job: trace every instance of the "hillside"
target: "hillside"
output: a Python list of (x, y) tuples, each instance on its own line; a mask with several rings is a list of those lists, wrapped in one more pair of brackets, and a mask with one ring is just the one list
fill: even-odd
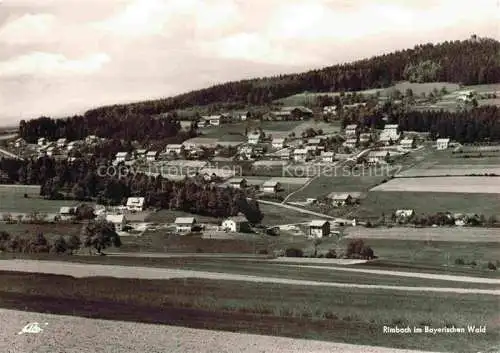
[(218, 103), (231, 104), (236, 106), (250, 104), (265, 104), (277, 99), (306, 91), (314, 92), (355, 91), (388, 87), (396, 82), (404, 80), (412, 82), (432, 82), (436, 81), (456, 83), (467, 85), (486, 84), (500, 82), (500, 44), (497, 40), (472, 36), (468, 40), (419, 45), (414, 48), (373, 57), (351, 63), (341, 64), (297, 74), (284, 75), (225, 83), (168, 98), (121, 105), (102, 107), (86, 111), (85, 116), (90, 117), (118, 114), (122, 115), (124, 111), (143, 114), (157, 114), (180, 108)]

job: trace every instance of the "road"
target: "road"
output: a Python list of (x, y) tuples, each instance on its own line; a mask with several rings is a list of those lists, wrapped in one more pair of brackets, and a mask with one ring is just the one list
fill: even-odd
[(319, 286), (345, 288), (374, 289), (421, 292), (437, 292), (467, 294), (480, 294), (500, 296), (500, 290), (465, 288), (423, 287), (416, 287), (385, 285), (375, 285), (299, 280), (223, 273), (177, 269), (107, 265), (84, 264), (52, 261), (20, 260), (0, 260), (0, 271), (15, 271), (35, 273), (42, 273), (71, 276), (76, 277), (92, 277), (96, 276), (103, 277), (128, 278), (153, 279), (198, 278), (212, 280), (226, 280), (290, 285), (311, 286)]
[[(232, 353), (236, 352), (249, 353), (301, 353), (305, 352), (324, 353), (431, 353), (421, 351), (368, 346), (300, 339), (197, 329), (176, 326), (160, 325), (86, 318), (0, 309), (0, 321), (5, 324), (0, 325), (0, 351), (14, 353), (43, 352), (59, 352), (72, 353), (89, 352), (114, 353), (159, 352), (182, 353)], [(18, 334), (25, 324), (38, 322), (43, 331), (35, 334)]]

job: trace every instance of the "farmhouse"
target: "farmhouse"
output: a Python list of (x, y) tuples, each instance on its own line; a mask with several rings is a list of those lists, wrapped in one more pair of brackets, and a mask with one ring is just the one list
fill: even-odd
[(57, 155), (59, 153), (59, 149), (55, 146), (51, 146), (47, 148), (46, 152), (47, 156), (52, 156), (50, 157)]
[(313, 111), (310, 109), (306, 107), (302, 106), (292, 106), (288, 107), (284, 107), (280, 110), (283, 112), (287, 112), (289, 115), (288, 119), (299, 119), (308, 118), (313, 116)]
[(272, 143), (272, 148), (275, 149), (281, 149), (285, 147), (285, 143), (286, 139), (284, 138), (273, 138)]
[(371, 165), (379, 164), (383, 164), (387, 163), (387, 159), (390, 157), (390, 153), (387, 151), (370, 151), (367, 156), (367, 160), (368, 164), (373, 164)]
[(332, 151), (328, 151), (330, 152), (322, 152), (321, 155), (321, 161), (325, 163), (330, 163), (334, 161), (334, 159), (335, 153)]
[(404, 138), (404, 139), (400, 141), (400, 144), (403, 149), (411, 149), (415, 148), (415, 140), (412, 138)]
[(348, 148), (352, 149), (356, 148), (357, 142), (358, 142), (356, 138), (348, 138), (343, 144), (343, 146)]
[(76, 207), (71, 207), (65, 206), (60, 208), (59, 213), (61, 220), (70, 220), (76, 217)]
[(126, 225), (127, 220), (126, 219), (125, 215), (121, 214), (117, 215), (118, 214), (110, 214), (105, 216), (106, 221), (111, 223), (115, 226), (115, 231), (123, 231)]
[(66, 150), (69, 152), (73, 150), (81, 145), (81, 142), (79, 141), (72, 141), (68, 143), (66, 147)]
[(195, 137), (187, 140), (183, 142), (183, 145), (186, 150), (190, 150), (198, 148), (214, 148), (216, 147), (218, 143), (218, 139), (214, 138), (199, 137)]
[(134, 151), (135, 158), (138, 159), (144, 159), (146, 157), (147, 151), (146, 149), (138, 149)]
[(412, 209), (399, 209), (401, 210), (396, 210), (395, 213), (394, 213), (396, 217), (401, 219), (402, 218), (407, 219), (412, 217), (415, 215), (415, 211)]
[(311, 238), (320, 238), (328, 236), (330, 233), (330, 222), (323, 220), (314, 220), (309, 223), (307, 235)]
[(221, 123), (221, 115), (212, 115), (207, 118), (208, 123), (212, 126), (219, 126)]
[(306, 162), (308, 158), (308, 150), (306, 149), (295, 149), (293, 152), (293, 157), (295, 162)]
[(337, 106), (333, 105), (334, 106), (324, 106), (323, 109), (323, 114), (328, 115), (328, 114), (335, 115), (337, 110)]
[(191, 232), (193, 228), (196, 223), (196, 219), (193, 217), (177, 217), (175, 220), (176, 232), (181, 234), (183, 233), (187, 233)]
[(270, 180), (268, 180), (262, 184), (262, 191), (265, 193), (275, 193), (279, 191), (281, 187), (280, 183), (276, 181)]
[(396, 141), (399, 139), (400, 135), (398, 131), (399, 127), (397, 124), (386, 124), (383, 130), (380, 135), (379, 140), (381, 142), (382, 142), (387, 145), (388, 144), (392, 141)]
[(332, 201), (333, 206), (338, 207), (344, 206), (352, 203), (352, 198), (350, 194), (348, 193), (342, 193), (332, 192), (326, 197)]
[(57, 147), (61, 148), (65, 147), (67, 143), (67, 139), (65, 138), (62, 138), (58, 139), (56, 143), (57, 145)]
[(180, 154), (183, 148), (183, 145), (181, 144), (169, 144), (166, 146), (165, 153), (168, 154)]
[(157, 159), (159, 154), (158, 151), (148, 151), (146, 155), (146, 160), (150, 162), (158, 160)]
[(223, 221), (222, 226), (222, 227), (225, 231), (232, 232), (250, 232), (251, 228), (249, 222), (246, 217), (242, 215), (239, 215), (234, 217), (230, 217)]
[(352, 137), (357, 135), (358, 127), (358, 125), (356, 124), (348, 124), (345, 129), (345, 133), (346, 137)]
[(437, 150), (444, 150), (448, 149), (450, 141), (450, 139), (448, 138), (438, 138), (436, 142), (436, 146)]
[(254, 133), (249, 133), (247, 137), (248, 141), (246, 141), (250, 144), (256, 144), (260, 143), (261, 139), (261, 134), (257, 132), (252, 132)]
[(343, 108), (346, 110), (352, 110), (360, 107), (364, 107), (368, 104), (366, 102), (363, 102), (359, 103), (347, 104), (343, 105)]
[(95, 135), (90, 135), (85, 138), (85, 143), (88, 144), (88, 145), (97, 143), (99, 140), (99, 138)]
[(369, 133), (361, 133), (359, 137), (359, 142), (362, 143), (366, 143), (370, 142), (371, 138), (371, 134)]
[(247, 180), (243, 178), (234, 178), (229, 181), (228, 185), (233, 188), (240, 189), (247, 187)]
[(129, 197), (126, 203), (126, 207), (128, 211), (137, 212), (135, 211), (139, 212), (144, 210), (145, 202), (145, 198), (143, 197)]
[(23, 147), (27, 145), (27, 143), (23, 138), (19, 138), (14, 141), (14, 147), (19, 148)]
[(290, 160), (292, 154), (292, 150), (287, 148), (280, 151), (279, 152), (277, 155), (281, 161), (286, 161)]
[(115, 157), (115, 161), (118, 163), (123, 162), (130, 160), (130, 154), (127, 152), (118, 152)]
[(321, 143), (321, 139), (319, 138), (309, 138), (307, 141), (307, 145), (312, 146), (316, 146), (320, 144)]

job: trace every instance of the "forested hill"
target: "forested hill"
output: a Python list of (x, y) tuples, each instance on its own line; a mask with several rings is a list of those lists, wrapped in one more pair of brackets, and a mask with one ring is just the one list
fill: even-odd
[(297, 74), (284, 75), (225, 83), (168, 98), (129, 104), (96, 108), (86, 112), (86, 116), (101, 116), (126, 111), (130, 113), (156, 114), (190, 106), (205, 105), (213, 103), (264, 104), (275, 99), (306, 91), (315, 92), (340, 91), (354, 91), (366, 89), (387, 87), (398, 81), (406, 80), (414, 82), (429, 82), (436, 81), (460, 83), (466, 85), (494, 83), (500, 82), (500, 44), (497, 40), (472, 36), (469, 40), (419, 45), (413, 48), (373, 57), (347, 64), (341, 64)]

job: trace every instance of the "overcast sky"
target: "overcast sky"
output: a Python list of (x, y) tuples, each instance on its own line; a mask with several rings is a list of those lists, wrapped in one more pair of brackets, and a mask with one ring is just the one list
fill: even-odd
[(40, 116), (79, 113), (92, 106), (167, 96), (229, 80), (312, 69), (408, 47), (421, 43), (468, 38), (472, 33), (499, 39), (500, 8), (496, 0), (302, 0), (0, 0), (0, 125)]

